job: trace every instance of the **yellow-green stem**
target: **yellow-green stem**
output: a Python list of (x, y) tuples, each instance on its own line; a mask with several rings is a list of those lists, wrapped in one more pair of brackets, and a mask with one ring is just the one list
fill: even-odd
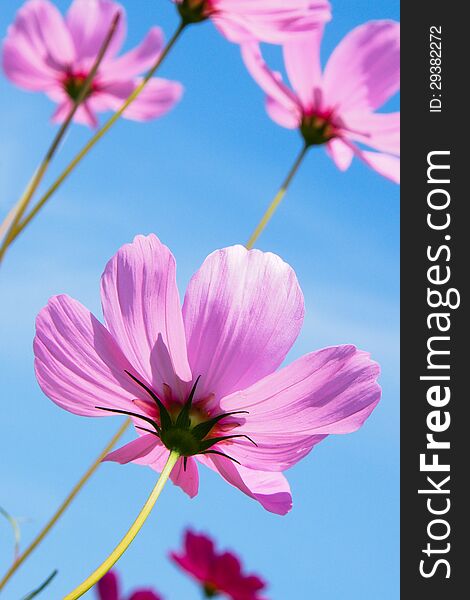
[(23, 563), (43, 540), (51, 530), (83, 487), (98, 468), (104, 458), (114, 447), (118, 441), (123, 435), (131, 423), (131, 419), (126, 419), (119, 429), (113, 436), (106, 446), (73, 488), (48, 522), (29, 545), (17, 558), (0, 582), (0, 591)]
[(95, 585), (113, 566), (127, 549), (138, 533), (151, 512), (167, 481), (176, 463), (180, 456), (177, 451), (171, 451), (166, 464), (160, 475), (158, 480), (150, 495), (136, 519), (124, 537), (114, 550), (102, 564), (81, 584), (71, 592), (65, 596), (63, 600), (75, 600), (79, 598)]
[(15, 239), (33, 219), (86, 155), (117, 121), (128, 107), (140, 94), (148, 82), (158, 69), (181, 34), (186, 26), (186, 23), (181, 23), (167, 44), (154, 65), (143, 79), (121, 106), (93, 136), (82, 149), (68, 165), (61, 174), (35, 205), (28, 215), (17, 225), (11, 241)]
[(304, 145), (282, 185), (266, 211), (246, 244), (247, 250), (252, 248), (267, 225), (284, 197), (292, 180), (297, 172), (310, 146)]
[(23, 194), (17, 203), (12, 209), (0, 226), (0, 240), (4, 234), (3, 240), (0, 246), (0, 262), (1, 262), (7, 249), (15, 237), (17, 228), (34, 194), (41, 182), (67, 130), (71, 123), (76, 112), (81, 104), (86, 98), (98, 69), (108, 49), (116, 30), (118, 24), (121, 17), (121, 13), (117, 12), (89, 73), (80, 89), (80, 91), (70, 111), (58, 131), (44, 158), (28, 184)]

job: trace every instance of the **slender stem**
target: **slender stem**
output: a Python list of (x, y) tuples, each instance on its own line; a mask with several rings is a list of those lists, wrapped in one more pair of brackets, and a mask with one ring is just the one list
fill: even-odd
[(182, 21), (179, 26), (169, 41), (153, 66), (141, 82), (128, 97), (121, 106), (93, 136), (68, 165), (56, 180), (40, 199), (27, 216), (17, 225), (11, 241), (15, 239), (31, 221), (43, 207), (49, 199), (57, 190), (81, 161), (95, 145), (115, 123), (121, 116), (131, 103), (137, 98), (153, 75), (161, 65), (187, 25)]
[(131, 419), (126, 419), (119, 429), (113, 436), (106, 446), (73, 488), (51, 518), (39, 533), (24, 551), (17, 558), (0, 582), (0, 592), (5, 585), (17, 570), (43, 540), (51, 530), (83, 487), (98, 468), (103, 459), (113, 448), (125, 432), (131, 423)]
[(176, 463), (180, 456), (177, 451), (171, 451), (165, 466), (161, 473), (157, 482), (150, 495), (139, 514), (121, 541), (114, 550), (102, 564), (81, 584), (71, 592), (65, 596), (63, 600), (75, 600), (79, 598), (98, 582), (113, 566), (119, 559), (127, 549), (138, 533), (151, 512), (167, 481)]
[(270, 220), (286, 193), (291, 182), (298, 170), (309, 148), (309, 145), (304, 145), (301, 150), (288, 174), (277, 193), (255, 229), (246, 244), (246, 249), (251, 249), (254, 245)]
[(117, 12), (89, 73), (83, 83), (70, 111), (55, 136), (43, 160), (33, 175), (24, 192), (18, 202), (9, 213), (0, 227), (0, 237), (6, 230), (6, 234), (0, 247), (0, 263), (13, 238), (14, 240), (16, 230), (27, 208), (34, 193), (40, 184), (59, 146), (79, 107), (86, 99), (93, 81), (100, 65), (108, 49), (116, 30), (118, 24), (121, 17), (121, 13)]

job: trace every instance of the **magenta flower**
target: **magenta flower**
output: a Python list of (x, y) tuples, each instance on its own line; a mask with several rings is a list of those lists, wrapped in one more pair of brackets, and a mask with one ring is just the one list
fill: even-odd
[(379, 401), (378, 367), (367, 354), (350, 345), (331, 347), (305, 355), (288, 366), (279, 369), (301, 328), (304, 314), (303, 296), (293, 269), (274, 254), (235, 246), (211, 253), (190, 282), (181, 308), (175, 274), (175, 259), (155, 235), (136, 237), (133, 243), (123, 246), (106, 266), (100, 287), (106, 327), (78, 302), (65, 295), (53, 297), (38, 316), (34, 346), (36, 375), (43, 392), (61, 407), (75, 414), (96, 417), (122, 413), (132, 416), (139, 437), (106, 457), (121, 464), (133, 462), (161, 471), (171, 448), (182, 454), (170, 478), (192, 498), (198, 491), (198, 463), (218, 472), (228, 482), (272, 512), (284, 515), (291, 507), (290, 488), (282, 472), (295, 464), (329, 434), (357, 431)]
[(331, 10), (328, 0), (259, 0), (174, 0), (185, 23), (195, 23), (210, 19), (224, 36), (231, 41), (238, 43), (255, 40), (273, 43), (280, 43), (316, 28), (331, 18)]
[(208, 537), (202, 534), (196, 534), (189, 530), (185, 532), (184, 548), (181, 553), (173, 552), (169, 555), (178, 565), (200, 583), (207, 597), (212, 597), (221, 594), (233, 600), (264, 600), (260, 594), (266, 587), (265, 582), (257, 575), (245, 575), (242, 571), (241, 563), (237, 556), (230, 552), (217, 553), (214, 547), (214, 542)]
[[(283, 127), (300, 130), (306, 144), (310, 146), (326, 144), (327, 151), (340, 170), (346, 170), (355, 155), (382, 175), (398, 183), (400, 170), (399, 159), (399, 140), (400, 112), (382, 114), (376, 112), (399, 88), (400, 23), (392, 21), (373, 21), (360, 26), (351, 31), (335, 49), (322, 72), (320, 64), (320, 49), (322, 29), (298, 40), (289, 42), (283, 46), (285, 67), (294, 91), (285, 85), (280, 74), (271, 71), (264, 62), (259, 46), (255, 43), (244, 44), (241, 54), (249, 71), (267, 95), (267, 112), (273, 120)], [(362, 145), (372, 148), (377, 152), (362, 149)]]
[[(54, 122), (63, 122), (70, 110), (73, 102), (78, 96), (116, 14), (120, 12), (121, 16), (117, 29), (103, 60), (93, 81), (88, 96), (73, 117), (76, 122), (97, 127), (97, 113), (117, 110), (140, 81), (139, 75), (148, 69), (156, 60), (163, 46), (162, 31), (156, 27), (152, 27), (141, 44), (123, 55), (117, 56), (126, 35), (124, 7), (110, 0), (74, 0), (64, 18), (53, 4), (47, 0), (28, 0), (18, 12), (15, 21), (9, 28), (3, 47), (3, 66), (6, 76), (16, 85), (26, 90), (44, 93), (58, 105), (52, 118)], [(182, 95), (182, 87), (179, 83), (158, 78), (152, 78), (137, 99), (126, 109), (123, 116), (133, 120), (144, 121), (161, 116), (171, 109)]]
[[(96, 586), (97, 595), (96, 596), (97, 600), (124, 600), (124, 596), (120, 592), (119, 580), (117, 574), (113, 571), (108, 571), (101, 579)], [(142, 588), (132, 593), (128, 598), (128, 600), (162, 600), (160, 595), (159, 595), (154, 591), (148, 588)]]

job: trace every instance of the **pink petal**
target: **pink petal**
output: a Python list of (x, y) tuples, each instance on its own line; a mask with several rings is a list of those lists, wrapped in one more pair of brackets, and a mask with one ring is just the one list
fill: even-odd
[(67, 65), (73, 62), (75, 54), (71, 38), (60, 13), (54, 5), (46, 0), (30, 0), (18, 11), (14, 23), (9, 27), (3, 50), (3, 65), (6, 75), (16, 84), (26, 89), (37, 91), (46, 90), (55, 83)]
[(155, 449), (159, 442), (155, 435), (149, 434), (145, 434), (132, 441), (118, 449), (111, 452), (103, 459), (103, 462), (108, 461), (116, 462), (120, 464), (125, 464), (148, 456), (151, 451)]
[(134, 371), (110, 334), (98, 320), (78, 302), (66, 296), (56, 296), (51, 299), (46, 307), (42, 309), (37, 318), (34, 346), (36, 376), (44, 393), (61, 407), (73, 413), (88, 416), (109, 416), (110, 413), (95, 408), (98, 406), (130, 410), (136, 410), (131, 400), (141, 391), (126, 374), (125, 370)]
[(389, 179), (393, 182), (399, 184), (400, 182), (400, 160), (398, 157), (387, 154), (376, 152), (365, 151), (350, 143), (351, 148), (358, 157), (365, 163), (381, 175)]
[(137, 46), (119, 57), (105, 62), (100, 70), (100, 79), (113, 81), (114, 80), (132, 79), (136, 76), (151, 68), (161, 52), (163, 45), (163, 34), (160, 28), (156, 27), (152, 27), (142, 42)]
[(288, 113), (298, 114), (300, 119), (300, 112), (299, 103), (296, 97), (293, 93), (282, 81), (282, 77), (277, 73), (271, 71), (263, 59), (259, 45), (255, 43), (247, 43), (241, 46), (241, 54), (246, 67), (254, 79), (266, 94), (284, 108)]
[(325, 0), (291, 0), (287, 2), (283, 0), (215, 0), (214, 5), (216, 11), (213, 18), (214, 22), (224, 36), (236, 43), (242, 43), (248, 40), (256, 40), (271, 43), (282, 43), (287, 40), (310, 31), (331, 18), (330, 4)]
[(142, 590), (138, 590), (132, 594), (129, 598), (129, 600), (162, 600), (161, 597), (152, 590), (148, 589), (140, 589)]
[(152, 382), (158, 391), (163, 382), (174, 388), (179, 388), (179, 381), (175, 374), (186, 381), (190, 380), (191, 376), (186, 353), (186, 344), (178, 290), (176, 284), (176, 264), (173, 256), (167, 247), (163, 245), (154, 234), (147, 237), (137, 236), (133, 243), (124, 245), (108, 263), (102, 277), (101, 288), (103, 311), (108, 328), (129, 360), (138, 372)]
[(174, 484), (182, 488), (184, 492), (188, 494), (192, 498), (196, 496), (198, 492), (199, 481), (198, 468), (195, 460), (190, 456), (187, 461), (186, 472), (184, 469), (184, 459), (180, 458), (173, 470), (171, 474), (171, 479)]
[(298, 107), (293, 110), (288, 110), (276, 100), (268, 96), (266, 98), (266, 111), (272, 120), (281, 126), (290, 129), (295, 129), (299, 127), (301, 118)]
[(248, 411), (245, 421), (237, 430), (236, 434), (246, 434), (255, 440), (257, 447), (242, 438), (232, 441), (226, 452), (250, 468), (268, 471), (281, 471), (293, 465), (306, 455), (312, 447), (326, 435), (349, 433), (360, 428), (379, 401), (381, 392), (376, 380), (379, 374), (379, 366), (370, 359), (368, 354), (358, 350), (353, 346), (338, 346), (321, 350), (304, 356), (289, 365), (257, 382), (248, 389), (236, 393), (220, 401), (223, 412), (230, 407)]
[(202, 534), (196, 534), (189, 530), (185, 531), (185, 546), (184, 553), (171, 552), (170, 557), (185, 570), (201, 582), (205, 582), (209, 579), (216, 557), (214, 550), (214, 544), (210, 538)]
[(400, 24), (393, 21), (371, 21), (354, 29), (341, 41), (332, 54), (326, 66), (324, 73), (324, 89), (328, 104), (346, 112), (359, 109), (368, 110), (374, 110), (380, 106), (399, 90), (400, 80)]
[(320, 48), (323, 35), (323, 28), (319, 27), (307, 35), (284, 44), (283, 48), (284, 60), (287, 73), (290, 81), (306, 113), (314, 107), (315, 93), (315, 89), (321, 89), (322, 81), (322, 76), (320, 58)]
[[(123, 114), (124, 118), (137, 121), (147, 121), (162, 116), (172, 109), (182, 96), (183, 88), (180, 83), (159, 78), (152, 78), (147, 84), (144, 89)], [(140, 80), (133, 81), (117, 81), (108, 83), (91, 97), (90, 101), (97, 112), (118, 110), (126, 99), (140, 82)]]
[(119, 11), (121, 15), (119, 22), (106, 53), (106, 58), (114, 56), (120, 49), (126, 35), (126, 18), (124, 8), (119, 4), (110, 0), (73, 0), (66, 17), (66, 22), (74, 43), (78, 61), (85, 61), (96, 57), (111, 26), (112, 21)]
[(350, 166), (354, 156), (352, 149), (339, 138), (334, 138), (328, 142), (326, 148), (327, 152), (332, 159), (335, 163), (338, 168), (342, 171), (346, 171)]
[(287, 514), (292, 507), (292, 499), (289, 485), (285, 477), (280, 473), (265, 472), (258, 470), (252, 470), (236, 464), (228, 459), (214, 455), (203, 456), (199, 455), (197, 459), (210, 468), (217, 471), (226, 481), (250, 497), (256, 500), (268, 511), (276, 514), (283, 515)]
[(303, 320), (304, 310), (303, 297), (293, 269), (276, 255), (255, 250), (248, 251), (243, 246), (235, 246), (211, 253), (199, 270), (191, 279), (186, 294), (183, 309), (189, 360), (194, 377), (201, 375), (198, 391), (201, 397), (214, 393), (220, 398), (238, 389), (242, 389), (275, 370), (282, 362), (299, 333)]
[(357, 113), (348, 114), (345, 125), (347, 132), (349, 138), (362, 143), (380, 152), (400, 155), (400, 113), (375, 113), (361, 112)]
[(119, 587), (119, 582), (117, 574), (113, 571), (108, 571), (99, 581), (96, 586), (99, 600), (120, 600)]

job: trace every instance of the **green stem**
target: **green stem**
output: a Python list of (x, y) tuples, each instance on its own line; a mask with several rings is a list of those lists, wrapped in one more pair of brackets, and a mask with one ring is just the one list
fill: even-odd
[(276, 195), (262, 217), (246, 244), (246, 249), (251, 249), (254, 245), (272, 217), (285, 195), (291, 182), (292, 181), (309, 149), (309, 145), (304, 145), (302, 149)]
[(166, 464), (154, 488), (139, 514), (130, 528), (121, 541), (114, 550), (102, 564), (81, 584), (71, 592), (65, 596), (63, 600), (75, 600), (79, 598), (94, 586), (115, 564), (127, 549), (138, 533), (151, 512), (167, 481), (176, 463), (180, 457), (179, 453), (175, 451), (171, 451)]
[(0, 227), (0, 237), (4, 234), (6, 234), (0, 246), (0, 262), (1, 262), (11, 242), (15, 239), (18, 226), (34, 194), (41, 182), (78, 108), (87, 97), (91, 86), (98, 69), (108, 49), (116, 30), (118, 24), (121, 17), (121, 13), (117, 12), (91, 69), (87, 77), (83, 83), (70, 111), (55, 136), (52, 143), (40, 165), (33, 175), (24, 192), (20, 199), (7, 216)]

